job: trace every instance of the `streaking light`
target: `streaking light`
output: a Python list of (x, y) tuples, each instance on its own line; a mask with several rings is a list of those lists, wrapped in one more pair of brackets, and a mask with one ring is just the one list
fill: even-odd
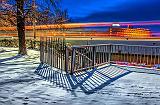
[(115, 23), (111, 25), (114, 27), (119, 27), (121, 25), (119, 24), (115, 24)]

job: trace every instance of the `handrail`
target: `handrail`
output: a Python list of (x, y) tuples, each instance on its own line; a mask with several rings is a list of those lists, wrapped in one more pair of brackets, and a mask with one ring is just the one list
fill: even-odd
[(102, 46), (113, 45), (117, 46), (115, 45), (119, 46), (123, 46), (136, 47), (153, 47), (151, 48), (155, 47), (160, 48), (160, 46), (154, 46), (140, 45), (134, 45), (120, 44), (97, 44), (95, 45), (75, 45), (71, 47), (76, 48), (82, 48), (89, 47), (98, 46)]
[(79, 48), (92, 47), (97, 46), (101, 46), (114, 45), (112, 44), (98, 44), (94, 45), (75, 45), (71, 47), (74, 48)]

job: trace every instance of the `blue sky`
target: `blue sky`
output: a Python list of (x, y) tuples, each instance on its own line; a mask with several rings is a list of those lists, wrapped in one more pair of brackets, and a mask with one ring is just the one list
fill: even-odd
[(73, 19), (74, 21), (83, 22), (99, 22), (118, 21), (141, 21), (156, 20), (160, 20), (160, 0), (62, 0), (62, 7), (68, 10), (69, 17)]

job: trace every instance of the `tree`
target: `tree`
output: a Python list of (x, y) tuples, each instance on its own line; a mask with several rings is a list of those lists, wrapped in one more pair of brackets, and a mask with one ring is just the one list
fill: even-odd
[(44, 3), (38, 5), (39, 2), (37, 2), (37, 5), (38, 8), (36, 9), (34, 4), (34, 9), (32, 4), (36, 1), (34, 0), (1, 0), (0, 2), (0, 6), (2, 6), (2, 8), (0, 8), (0, 26), (15, 26), (17, 27), (19, 44), (19, 54), (26, 55), (27, 53), (25, 39), (25, 25), (33, 25), (33, 21), (35, 22), (36, 19), (36, 24), (58, 24), (58, 28), (61, 29), (64, 27), (59, 28), (59, 25), (62, 26), (61, 24), (65, 23), (67, 19), (66, 18), (67, 14), (66, 14), (67, 12), (60, 9), (58, 5), (60, 3), (56, 1), (58, 0), (40, 0), (45, 2)]
[(17, 29), (18, 33), (19, 45), (19, 54), (24, 55), (28, 54), (27, 53), (26, 45), (25, 40), (25, 23), (24, 8), (24, 0), (16, 0), (17, 10)]

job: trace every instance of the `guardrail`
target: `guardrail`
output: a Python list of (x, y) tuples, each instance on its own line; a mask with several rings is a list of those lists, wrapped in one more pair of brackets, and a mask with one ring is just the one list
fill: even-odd
[(67, 73), (72, 73), (95, 68), (101, 65), (107, 64), (114, 63), (131, 66), (137, 66), (154, 67), (154, 65), (160, 64), (160, 47), (158, 46), (147, 46), (133, 45), (113, 44), (107, 44), (91, 45), (71, 46), (67, 46), (66, 41), (65, 43), (65, 38), (61, 37), (41, 37), (40, 46), (40, 58), (41, 62), (49, 65), (58, 69), (62, 72), (64, 71)]

